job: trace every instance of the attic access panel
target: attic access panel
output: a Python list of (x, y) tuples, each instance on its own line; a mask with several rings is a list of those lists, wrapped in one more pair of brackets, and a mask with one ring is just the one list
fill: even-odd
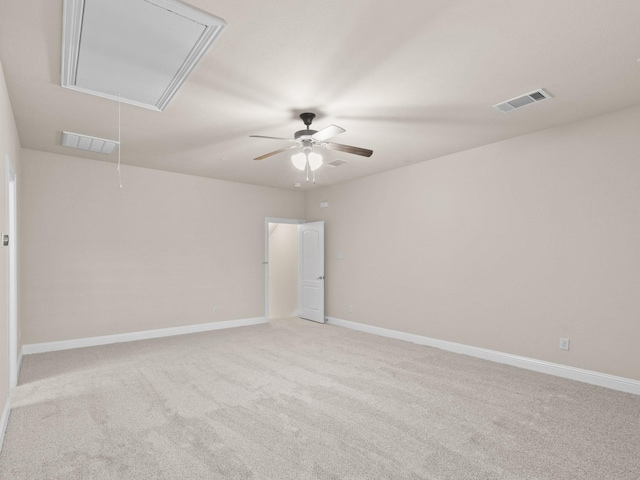
[(223, 20), (175, 0), (64, 0), (63, 26), (62, 67), (61, 83), (63, 87), (155, 110), (162, 111), (168, 104), (196, 65), (226, 25)]

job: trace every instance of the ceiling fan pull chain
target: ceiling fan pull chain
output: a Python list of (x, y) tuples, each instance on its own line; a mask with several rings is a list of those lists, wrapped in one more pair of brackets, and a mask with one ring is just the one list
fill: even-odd
[(307, 158), (306, 165), (306, 181), (308, 184), (309, 180), (309, 163)]

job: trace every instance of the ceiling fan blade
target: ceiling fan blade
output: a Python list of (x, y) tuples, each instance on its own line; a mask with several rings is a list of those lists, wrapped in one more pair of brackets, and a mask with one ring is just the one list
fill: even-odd
[(372, 150), (346, 145), (328, 142), (321, 144), (326, 148), (343, 152), (362, 156), (369, 157), (373, 154)]
[(297, 141), (295, 139), (279, 137), (268, 136), (256, 135), (251, 135), (248, 137), (259, 138), (271, 139), (289, 141), (293, 142)]
[(283, 152), (292, 149), (297, 148), (298, 145), (291, 145), (293, 146), (288, 146), (271, 152), (258, 157), (254, 158), (254, 160), (261, 160), (269, 157)]
[(345, 132), (347, 130), (335, 125), (331, 125), (318, 131), (310, 137), (317, 141), (323, 141), (327, 139), (331, 138)]

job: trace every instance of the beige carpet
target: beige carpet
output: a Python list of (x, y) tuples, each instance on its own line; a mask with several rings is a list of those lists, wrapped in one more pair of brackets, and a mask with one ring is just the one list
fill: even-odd
[(12, 397), (13, 407), (0, 460), (0, 479), (415, 479), (640, 480), (640, 397), (390, 339), (291, 318), (262, 325), (184, 336), (29, 356), (24, 359), (20, 382)]

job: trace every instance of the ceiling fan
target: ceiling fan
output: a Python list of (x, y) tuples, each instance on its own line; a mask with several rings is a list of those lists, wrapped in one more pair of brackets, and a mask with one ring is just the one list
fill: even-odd
[(307, 129), (296, 131), (293, 138), (289, 138), (255, 135), (250, 135), (250, 137), (257, 138), (263, 138), (288, 141), (294, 144), (254, 158), (254, 160), (261, 160), (280, 153), (293, 149), (302, 148), (302, 152), (292, 155), (291, 159), (294, 166), (301, 171), (307, 169), (307, 182), (309, 179), (309, 170), (314, 171), (314, 184), (315, 182), (315, 172), (323, 163), (322, 156), (313, 150), (317, 148), (324, 148), (367, 157), (371, 156), (373, 152), (372, 150), (325, 141), (346, 131), (342, 128), (335, 125), (331, 125), (318, 131), (309, 129), (311, 124), (316, 115), (313, 113), (306, 112), (299, 115)]

